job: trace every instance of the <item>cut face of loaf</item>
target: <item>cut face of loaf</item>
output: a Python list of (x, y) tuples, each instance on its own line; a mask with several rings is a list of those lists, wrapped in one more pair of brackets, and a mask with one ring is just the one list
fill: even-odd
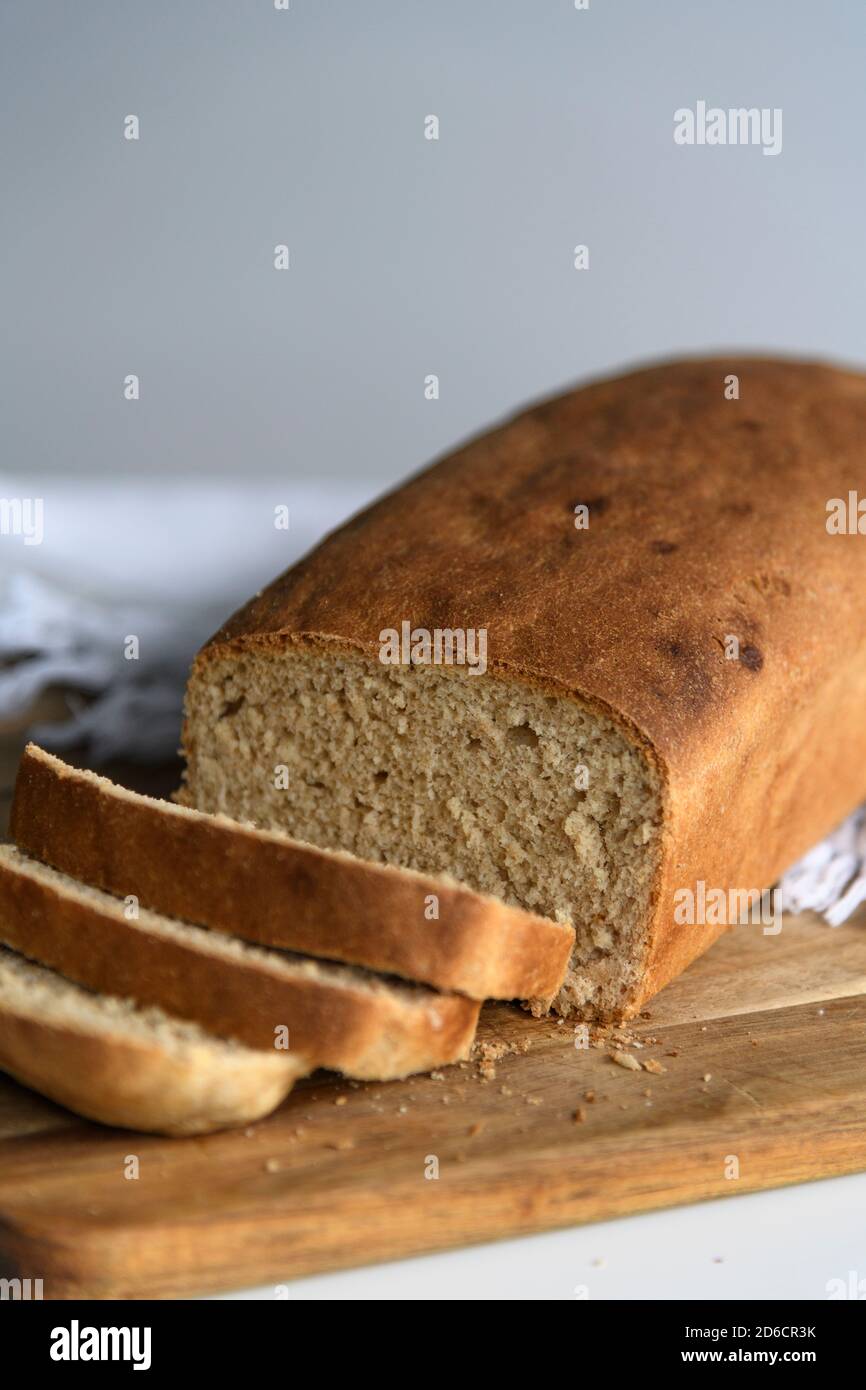
[(307, 1066), (291, 1053), (265, 1053), (214, 1038), (197, 1026), (172, 1018), (157, 1008), (139, 1009), (128, 999), (92, 993), (0, 945), (0, 1068), (53, 1100), (88, 1118), (105, 1124), (172, 1135), (193, 1135), (248, 1124), (265, 1116), (283, 1100)]
[[(356, 654), (298, 647), (287, 651), (253, 650), (211, 661), (189, 688), (187, 794), (198, 809), (220, 811), (319, 845), (427, 873), (451, 875), (469, 887), (540, 915), (576, 924), (577, 937), (568, 974), (555, 1006), (562, 1012), (615, 1013), (638, 981), (653, 877), (657, 868), (661, 797), (652, 763), (610, 721), (573, 699), (564, 699), (503, 679), (426, 668), (388, 666)], [(274, 776), (278, 764), (288, 769), (285, 777)]]

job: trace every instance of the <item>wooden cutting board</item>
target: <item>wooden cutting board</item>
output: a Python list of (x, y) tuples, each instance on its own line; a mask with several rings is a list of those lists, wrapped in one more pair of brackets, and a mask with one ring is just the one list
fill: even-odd
[[(866, 1169), (866, 916), (859, 923), (833, 930), (811, 918), (787, 919), (780, 937), (763, 937), (757, 927), (738, 928), (657, 998), (632, 1031), (646, 1045), (631, 1055), (660, 1061), (664, 1073), (625, 1070), (610, 1059), (607, 1047), (576, 1049), (573, 1026), (534, 1021), (514, 1006), (486, 1006), (481, 1039), (515, 1048), (482, 1080), (476, 1063), (401, 1083), (357, 1086), (324, 1074), (301, 1085), (276, 1115), (246, 1131), (174, 1142), (90, 1126), (0, 1076), (0, 1276), (42, 1278), (44, 1297), (170, 1297), (290, 1279), (295, 1276)], [(131, 1155), (138, 1159), (138, 1178), (125, 1177)]]

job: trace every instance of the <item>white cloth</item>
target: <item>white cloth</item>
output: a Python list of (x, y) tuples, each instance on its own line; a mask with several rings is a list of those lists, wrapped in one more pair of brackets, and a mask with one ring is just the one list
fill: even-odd
[[(375, 482), (355, 486), (261, 481), (236, 485), (160, 478), (152, 482), (13, 478), (0, 476), (0, 497), (42, 499), (43, 537), (40, 544), (25, 544), (23, 535), (0, 535), (0, 721), (21, 718), (45, 689), (59, 687), (67, 691), (68, 721), (31, 729), (32, 737), (55, 749), (86, 744), (95, 762), (114, 757), (148, 761), (173, 757), (178, 745), (184, 685), (194, 653), (231, 611), (378, 491)], [(288, 530), (275, 526), (276, 508), (288, 507)], [(138, 659), (130, 659), (130, 636), (138, 639)]]
[[(24, 715), (42, 692), (51, 687), (66, 688), (69, 719), (53, 725), (33, 726), (32, 736), (45, 746), (58, 749), (86, 743), (97, 762), (118, 756), (147, 761), (171, 757), (177, 748), (185, 674), (197, 645), (207, 637), (210, 625), (199, 608), (168, 608), (157, 604), (101, 603), (64, 590), (37, 575), (18, 572), (8, 577), (0, 598), (0, 661), (6, 663), (0, 670), (0, 718)], [(138, 659), (128, 659), (124, 652), (131, 651), (130, 637), (138, 643)]]
[(784, 910), (794, 912), (812, 910), (820, 914), (834, 927), (847, 920), (866, 898), (866, 808), (861, 807), (831, 834), (811, 850), (783, 876), (780, 886)]

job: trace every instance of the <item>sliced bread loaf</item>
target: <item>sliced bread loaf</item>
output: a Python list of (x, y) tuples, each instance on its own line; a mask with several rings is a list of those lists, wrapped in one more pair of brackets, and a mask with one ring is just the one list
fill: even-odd
[(134, 999), (140, 1005), (156, 1005), (178, 1017), (191, 1020), (216, 1034), (266, 1052), (282, 1046), (304, 1060), (308, 1070), (320, 1065), (360, 1079), (389, 1080), (465, 1058), (472, 1044), (480, 1006), (475, 1000), (377, 976), (366, 971), (248, 945), (239, 940), (161, 916), (84, 885), (8, 846), (0, 846), (0, 941), (93, 990)]
[[(90, 772), (77, 771), (31, 743), (21, 759), (11, 817), (11, 835), (25, 852), (93, 885), (121, 895), (134, 894), (142, 904), (181, 919), (259, 942), (355, 964), (465, 994), (473, 998), (551, 998), (562, 984), (575, 934), (569, 925), (547, 921), (471, 891), (450, 880), (401, 871), (343, 853), (329, 853), (275, 834), (130, 792)], [(469, 1025), (469, 1013), (464, 1010), (460, 1027)]]
[(265, 1052), (215, 1038), (195, 1025), (179, 1021), (156, 1008), (139, 1009), (127, 999), (96, 995), (0, 946), (0, 1067), (19, 1081), (88, 1118), (105, 1124), (172, 1135), (193, 1135), (248, 1124), (268, 1114), (286, 1097), (294, 1082), (308, 1070), (305, 1062), (290, 1052)]
[(726, 904), (756, 894), (866, 796), (866, 545), (856, 526), (866, 460), (866, 376), (810, 362), (729, 359), (671, 363), (586, 387), (544, 403), (445, 459), (351, 520), (240, 610), (199, 654), (189, 680), (185, 736), (188, 805), (429, 874), (449, 872), (470, 887), (532, 912), (575, 923), (577, 939), (559, 1009), (604, 1018), (629, 1015), (731, 924), (730, 910), (702, 912), (701, 885)]

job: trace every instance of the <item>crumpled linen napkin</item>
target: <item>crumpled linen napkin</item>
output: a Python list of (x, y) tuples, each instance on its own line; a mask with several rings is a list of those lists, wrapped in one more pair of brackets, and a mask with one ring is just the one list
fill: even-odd
[(838, 926), (848, 919), (866, 898), (866, 807), (861, 807), (783, 875), (780, 886), (784, 910), (794, 913), (809, 910), (819, 913), (832, 926)]
[[(32, 727), (33, 739), (55, 751), (85, 744), (97, 762), (119, 757), (140, 761), (157, 761), (171, 757), (177, 749), (184, 687), (191, 657), (216, 626), (208, 610), (103, 602), (79, 597), (34, 574), (16, 573), (8, 577), (0, 597), (0, 717), (10, 719), (25, 713), (47, 688), (67, 686), (68, 721)], [(127, 659), (131, 636), (138, 640), (138, 659)]]
[[(380, 490), (375, 480), (348, 483), (246, 479), (241, 483), (200, 479), (13, 478), (0, 475), (0, 496), (40, 498), (45, 532), (39, 544), (26, 544), (20, 535), (0, 535), (0, 723), (21, 720), (43, 692), (52, 687), (67, 690), (68, 721), (31, 727), (30, 734), (45, 746), (57, 750), (85, 744), (92, 760), (162, 761), (173, 757), (178, 747), (185, 682), (195, 652), (239, 604)], [(275, 511), (288, 507), (289, 528), (275, 526)], [(130, 660), (129, 636), (138, 639), (138, 657)]]

